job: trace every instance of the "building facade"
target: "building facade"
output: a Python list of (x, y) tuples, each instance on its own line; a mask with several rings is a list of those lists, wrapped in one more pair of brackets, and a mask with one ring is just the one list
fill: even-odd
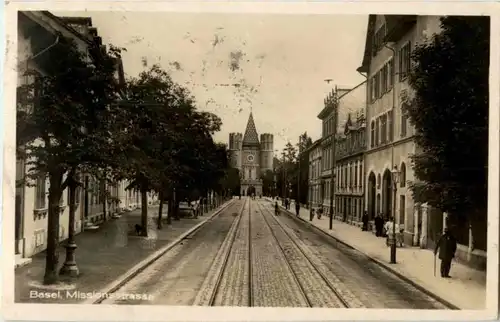
[(364, 209), (364, 152), (366, 148), (366, 135), (364, 114), (359, 113), (353, 122), (349, 114), (349, 117), (345, 124), (344, 133), (337, 138), (336, 159), (336, 192), (335, 196), (336, 212), (336, 218), (345, 222), (356, 225), (360, 225), (362, 216)]
[[(410, 55), (413, 48), (420, 43), (426, 41), (427, 37), (439, 31), (440, 22), (438, 16), (394, 15), (370, 15), (363, 62), (358, 71), (366, 73), (368, 78), (366, 117), (368, 145), (365, 158), (367, 190), (365, 199), (369, 218), (373, 219), (375, 215), (380, 213), (385, 217), (394, 217), (397, 224), (404, 225), (405, 244), (410, 245), (418, 245), (421, 239), (422, 219), (417, 214), (408, 183), (415, 180), (410, 163), (410, 155), (416, 152), (416, 146), (414, 140), (414, 130), (410, 124), (405, 111), (411, 91), (407, 80), (411, 65)], [(393, 211), (393, 186), (391, 172), (395, 168), (401, 174), (397, 185), (396, 208)]]
[(311, 207), (316, 208), (323, 203), (322, 186), (321, 182), (322, 166), (321, 159), (322, 161), (322, 152), (321, 139), (317, 139), (308, 149), (309, 176), (308, 185), (308, 202)]
[(230, 133), (229, 138), (229, 145), (230, 157), (232, 165), (240, 171), (241, 183), (241, 195), (251, 195), (253, 192), (256, 195), (262, 195), (262, 182), (261, 175), (266, 171), (273, 170), (273, 135), (267, 133), (260, 135), (260, 141), (256, 128), (252, 112), (250, 113), (246, 128), (244, 135), (240, 133)]

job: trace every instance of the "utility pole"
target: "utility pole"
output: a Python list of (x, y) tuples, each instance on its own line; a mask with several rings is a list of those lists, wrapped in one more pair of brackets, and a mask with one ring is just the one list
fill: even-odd
[(338, 125), (338, 105), (337, 86), (332, 91), (327, 98), (327, 104), (334, 107), (334, 121), (333, 132), (331, 137), (332, 155), (332, 161), (330, 181), (330, 208), (329, 229), (332, 230), (333, 226), (334, 207), (335, 191), (335, 183), (336, 151), (336, 134)]
[(296, 203), (298, 203), (300, 204), (300, 179), (301, 171), (301, 142), (302, 136), (299, 136), (298, 155), (298, 169), (297, 188), (297, 198)]

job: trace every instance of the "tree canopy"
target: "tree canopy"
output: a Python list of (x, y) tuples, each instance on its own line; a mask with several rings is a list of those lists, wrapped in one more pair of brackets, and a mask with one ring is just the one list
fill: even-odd
[[(148, 232), (147, 193), (153, 190), (159, 192), (161, 200), (169, 199), (169, 207), (196, 189), (199, 198), (211, 191), (222, 194), (235, 184), (233, 173), (230, 181), (225, 180), (231, 174), (226, 145), (214, 143), (212, 135), (221, 128), (221, 119), (214, 114), (197, 110), (195, 100), (188, 90), (173, 81), (168, 73), (157, 64), (121, 84), (115, 74), (121, 50), (110, 45), (108, 50), (97, 40), (89, 45), (88, 52), (80, 51), (73, 40), (60, 36), (59, 44), (49, 51), (48, 63), (43, 65), (44, 76), (29, 69), (26, 75), (34, 75), (34, 81), (19, 87), (18, 92), (17, 125), (17, 157), (25, 161), (27, 168), (23, 184), (35, 184), (36, 179), (48, 177), (50, 185), (48, 196), (48, 233), (45, 284), (57, 283), (57, 248), (60, 238), (59, 233), (60, 201), (63, 191), (69, 187), (75, 189), (78, 172), (97, 178), (101, 186), (123, 180), (129, 182), (128, 189), (134, 188), (140, 191), (142, 203), (141, 232), (146, 237)], [(157, 222), (161, 222), (161, 206)], [(75, 211), (74, 205), (70, 205), (70, 210)], [(179, 195), (174, 198), (176, 189)]]
[(449, 16), (441, 19), (442, 32), (436, 35), (429, 41), (418, 46), (411, 56), (414, 64), (408, 80), (414, 91), (414, 97), (407, 108), (410, 121), (415, 126), (415, 139), (419, 149), (412, 158), (416, 179), (411, 185), (415, 200), (424, 202), (457, 216), (467, 215), (471, 221), (479, 220), (486, 215), (487, 198), (488, 148), (489, 64), (490, 17), (476, 16), (457, 17)]

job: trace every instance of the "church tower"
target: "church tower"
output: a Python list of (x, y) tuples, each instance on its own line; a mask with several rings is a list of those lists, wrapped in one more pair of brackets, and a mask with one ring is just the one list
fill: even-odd
[(252, 112), (250, 114), (244, 134), (238, 133), (229, 133), (229, 147), (232, 166), (240, 170), (241, 186), (241, 195), (251, 195), (253, 192), (257, 196), (262, 194), (262, 184), (261, 175), (267, 170), (272, 170), (273, 158), (273, 135), (268, 133), (260, 135), (260, 141), (256, 128)]

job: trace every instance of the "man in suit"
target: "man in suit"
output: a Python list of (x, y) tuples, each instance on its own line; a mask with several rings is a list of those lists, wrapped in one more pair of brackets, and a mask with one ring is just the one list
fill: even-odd
[(441, 261), (441, 266), (440, 270), (441, 274), (441, 277), (446, 278), (450, 278), (449, 274), (451, 266), (451, 262), (454, 257), (457, 248), (457, 244), (456, 239), (452, 236), (447, 227), (446, 227), (443, 235), (439, 239), (437, 243), (434, 252), (435, 256), (439, 250), (439, 258)]

